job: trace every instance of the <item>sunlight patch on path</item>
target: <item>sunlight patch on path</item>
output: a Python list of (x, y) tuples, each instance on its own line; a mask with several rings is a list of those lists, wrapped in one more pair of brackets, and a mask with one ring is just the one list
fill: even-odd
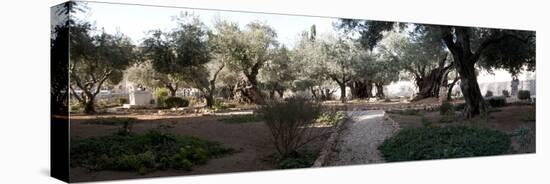
[(396, 130), (396, 129), (391, 122), (385, 119), (385, 112), (382, 110), (369, 110), (367, 111), (348, 111), (347, 114), (350, 119), (348, 121), (345, 128), (341, 133), (337, 142), (336, 151), (331, 156), (331, 157), (326, 165), (332, 166), (360, 164), (375, 163), (385, 162), (384, 161), (377, 148), (384, 140), (392, 135)]

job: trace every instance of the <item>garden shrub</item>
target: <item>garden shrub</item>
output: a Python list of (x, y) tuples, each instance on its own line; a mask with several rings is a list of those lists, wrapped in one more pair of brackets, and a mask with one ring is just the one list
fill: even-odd
[(300, 150), (294, 154), (283, 157), (277, 159), (277, 168), (281, 169), (300, 168), (306, 168), (311, 167), (314, 163), (318, 156), (318, 153), (312, 151), (306, 150)]
[(420, 160), (430, 159), (453, 158), (479, 156), (497, 155), (505, 153), (510, 147), (511, 141), (509, 136), (499, 131), (481, 128), (462, 126), (450, 126), (446, 127), (435, 127), (407, 128), (403, 129), (395, 135), (387, 139), (378, 147), (387, 162), (399, 161)]
[(454, 113), (454, 109), (453, 105), (449, 102), (447, 101), (443, 101), (439, 109), (440, 109), (440, 114), (442, 115), (446, 115)]
[(519, 90), (517, 95), (518, 99), (522, 100), (526, 100), (530, 99), (531, 93), (530, 95), (530, 91), (526, 90)]
[(137, 119), (133, 118), (128, 118), (124, 117), (122, 118), (112, 117), (99, 117), (97, 118), (86, 120), (85, 119), (84, 124), (88, 124), (107, 125), (113, 125), (115, 126), (128, 124), (133, 122)]
[(130, 101), (126, 98), (120, 97), (122, 98), (117, 98), (117, 103), (121, 105), (126, 104)]
[(432, 126), (432, 122), (427, 118), (424, 116), (421, 117), (421, 122), (423, 127), (428, 127)]
[(153, 94), (157, 103), (157, 106), (162, 108), (166, 107), (165, 102), (166, 99), (169, 95), (169, 90), (166, 88), (156, 88)]
[(88, 138), (80, 140), (72, 140), (70, 153), (71, 161), (71, 167), (79, 166), (92, 170), (110, 170), (135, 171), (141, 174), (155, 170), (174, 169), (180, 169), (189, 170), (192, 166), (206, 163), (208, 159), (231, 153), (233, 150), (225, 147), (219, 143), (200, 139), (194, 137), (178, 136), (171, 134), (161, 132), (157, 130), (152, 130), (144, 134), (115, 134), (107, 136)]
[(488, 90), (485, 95), (485, 97), (492, 97), (493, 96), (493, 92), (489, 90)]
[(519, 144), (520, 148), (521, 149), (525, 149), (532, 141), (531, 137), (532, 137), (531, 131), (532, 131), (529, 127), (525, 126), (521, 126), (513, 131), (512, 136), (513, 139)]
[(258, 122), (262, 121), (262, 118), (260, 116), (252, 114), (247, 114), (245, 115), (233, 115), (229, 117), (223, 118), (220, 119), (220, 121), (227, 123), (243, 123)]
[(506, 98), (504, 97), (491, 97), (484, 100), (490, 105), (490, 106), (495, 108), (498, 107), (502, 107), (506, 105)]
[(212, 107), (213, 109), (218, 111), (221, 110), (227, 110), (225, 109), (233, 108), (237, 107), (237, 105), (233, 103), (229, 103), (224, 101), (225, 100), (215, 100)]
[(502, 95), (505, 97), (510, 97), (510, 92), (507, 90), (502, 90)]
[(83, 107), (84, 106), (80, 103), (70, 103), (69, 108), (69, 112), (77, 112), (82, 111)]
[(531, 122), (535, 122), (536, 120), (536, 112), (532, 111), (534, 112), (528, 112), (524, 114), (523, 115), (521, 119), (522, 121)]
[(169, 97), (165, 99), (165, 103), (166, 107), (172, 108), (187, 107), (189, 105), (189, 101), (180, 97)]
[(342, 111), (328, 111), (330, 112), (325, 112), (320, 114), (318, 118), (317, 116), (317, 122), (328, 125), (335, 125), (337, 122), (345, 117), (345, 113)]
[(316, 123), (316, 119), (320, 113), (320, 106), (301, 97), (293, 97), (281, 102), (271, 102), (260, 108), (259, 112), (265, 121), (272, 136), (272, 141), (278, 153), (283, 157), (293, 154), (301, 147), (302, 147), (313, 138), (306, 135), (310, 135), (311, 126)]

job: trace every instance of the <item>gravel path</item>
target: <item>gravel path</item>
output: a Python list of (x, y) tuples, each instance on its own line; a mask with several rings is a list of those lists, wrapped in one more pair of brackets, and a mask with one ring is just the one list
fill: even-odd
[(385, 112), (381, 110), (369, 110), (367, 111), (348, 111), (347, 114), (349, 118), (345, 125), (344, 129), (339, 136), (336, 147), (325, 165), (331, 166), (359, 164), (376, 163), (384, 162), (384, 160), (377, 149), (378, 145), (382, 143), (384, 139), (390, 136), (397, 130), (397, 126), (390, 120), (385, 117)]

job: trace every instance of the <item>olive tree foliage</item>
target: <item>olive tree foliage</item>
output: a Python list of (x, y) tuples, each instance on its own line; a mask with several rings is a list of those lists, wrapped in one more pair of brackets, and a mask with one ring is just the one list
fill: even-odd
[(348, 84), (351, 90), (352, 98), (357, 99), (362, 99), (374, 97), (372, 93), (375, 81), (375, 78), (379, 78), (378, 75), (379, 72), (384, 72), (379, 70), (379, 64), (383, 63), (379, 59), (379, 54), (374, 54), (372, 51), (364, 49), (358, 49), (356, 58), (358, 61), (352, 63), (352, 67), (351, 67), (355, 74), (353, 75), (351, 80)]
[(216, 35), (220, 38), (219, 47), (222, 47), (221, 53), (230, 57), (225, 62), (229, 70), (239, 73), (242, 75), (235, 86), (234, 91), (235, 95), (243, 96), (246, 101), (258, 104), (265, 104), (264, 97), (259, 87), (258, 77), (260, 70), (271, 58), (278, 46), (277, 35), (273, 28), (264, 23), (256, 22), (252, 22), (246, 25), (244, 29), (239, 28), (238, 24), (225, 21), (220, 21), (216, 27), (217, 31)]
[(194, 15), (185, 14), (177, 18), (177, 27), (169, 32), (163, 32), (159, 30), (150, 31), (149, 37), (143, 41), (142, 46), (144, 50), (144, 58), (152, 63), (154, 71), (153, 74), (158, 71), (157, 77), (165, 82), (165, 86), (171, 90), (174, 96), (178, 87), (184, 82), (200, 90), (207, 100), (207, 104), (213, 104), (212, 99), (208, 92), (202, 90), (209, 88), (208, 84), (203, 82), (208, 75), (204, 65), (211, 60), (209, 41), (209, 31), (205, 25)]
[(325, 75), (329, 78), (337, 83), (340, 89), (340, 100), (345, 103), (346, 99), (346, 88), (347, 84), (351, 81), (354, 74), (354, 70), (352, 68), (354, 62), (358, 61), (356, 57), (357, 50), (356, 49), (351, 41), (340, 37), (336, 38), (332, 37), (328, 37), (323, 40), (326, 54), (327, 57), (324, 60), (323, 67)]
[(317, 39), (315, 34), (308, 35), (308, 32), (303, 32), (300, 36), (291, 54), (291, 59), (294, 63), (297, 70), (297, 76), (292, 85), (294, 91), (309, 91), (316, 100), (329, 100), (337, 88), (334, 81), (327, 77), (326, 72), (326, 63), (327, 55), (326, 48), (323, 42)]
[(268, 91), (270, 99), (275, 99), (275, 94), (276, 92), (279, 98), (283, 98), (285, 91), (292, 88), (292, 83), (296, 78), (298, 69), (295, 63), (290, 59), (289, 52), (286, 47), (282, 46), (282, 47), (276, 49), (272, 55), (271, 59), (266, 62), (263, 67), (260, 71), (259, 78), (263, 89)]
[(188, 86), (188, 84), (185, 80), (183, 74), (174, 73), (172, 74), (166, 74), (158, 72), (153, 68), (153, 63), (150, 61), (141, 61), (143, 62), (136, 63), (125, 71), (125, 76), (127, 80), (135, 84), (147, 87), (151, 89), (161, 87), (167, 88), (170, 92), (170, 96), (176, 96), (177, 90), (184, 86)]
[(404, 31), (394, 30), (386, 32), (384, 37), (376, 47), (380, 50), (383, 57), (391, 61), (394, 66), (400, 66), (408, 75), (414, 79), (418, 88), (418, 92), (415, 98), (417, 100), (432, 97), (438, 97), (441, 85), (446, 85), (446, 80), (448, 72), (453, 69), (452, 59), (438, 35), (425, 30), (425, 28), (420, 26), (415, 28), (406, 35)]
[[(526, 31), (484, 28), (414, 24), (416, 26), (424, 27), (427, 32), (432, 32), (442, 40), (449, 51), (453, 59), (453, 64), (460, 77), (460, 82), (461, 90), (466, 102), (464, 113), (465, 117), (473, 117), (486, 112), (487, 108), (480, 90), (476, 74), (476, 65), (498, 68), (512, 69), (512, 74), (514, 72), (513, 68), (522, 68), (524, 65), (533, 70), (535, 65), (535, 43), (536, 37), (534, 31)], [(376, 46), (383, 37), (383, 32), (393, 29), (396, 24), (403, 28), (405, 24), (393, 22), (371, 21), (360, 20), (342, 19), (339, 24), (340, 28), (360, 34), (360, 42), (366, 47), (371, 49)]]
[[(84, 112), (91, 113), (95, 112), (94, 102), (95, 98), (105, 84), (109, 83), (114, 85), (118, 83), (122, 80), (123, 72), (128, 66), (135, 61), (134, 47), (129, 38), (119, 33), (113, 35), (103, 32), (97, 35), (94, 35), (95, 28), (88, 23), (79, 23), (71, 27), (70, 36), (70, 49), (71, 51), (69, 67), (70, 84), (69, 86), (72, 94), (84, 107)], [(77, 93), (77, 90), (81, 90), (81, 93)]]

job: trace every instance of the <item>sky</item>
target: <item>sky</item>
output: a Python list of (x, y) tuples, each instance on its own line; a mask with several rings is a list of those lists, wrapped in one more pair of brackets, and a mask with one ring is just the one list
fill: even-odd
[(226, 11), (214, 10), (203, 10), (183, 8), (157, 7), (149, 6), (127, 5), (87, 2), (88, 10), (84, 13), (80, 13), (74, 14), (76, 18), (94, 23), (98, 29), (103, 29), (108, 33), (115, 33), (118, 31), (130, 37), (134, 43), (139, 44), (145, 37), (147, 31), (157, 29), (168, 31), (176, 27), (176, 23), (173, 18), (183, 12), (192, 13), (199, 16), (200, 20), (205, 23), (211, 29), (215, 18), (236, 22), (243, 28), (247, 24), (253, 21), (258, 21), (266, 23), (275, 29), (278, 35), (278, 41), (288, 47), (292, 48), (301, 32), (309, 29), (315, 23), (318, 34), (332, 34), (335, 32), (332, 25), (338, 19), (330, 18), (269, 14)]
[[(103, 29), (108, 33), (113, 33), (120, 32), (130, 37), (135, 44), (140, 44), (145, 37), (147, 31), (152, 30), (160, 29), (164, 31), (169, 31), (177, 26), (174, 17), (184, 12), (192, 13), (199, 16), (200, 20), (211, 28), (215, 19), (218, 18), (238, 23), (242, 28), (247, 24), (253, 21), (260, 21), (266, 23), (276, 30), (278, 37), (278, 41), (291, 49), (298, 39), (298, 35), (303, 31), (308, 30), (315, 23), (318, 35), (331, 34), (336, 34), (332, 24), (338, 20), (334, 18), (303, 16), (281, 15), (275, 14), (253, 13), (215, 10), (204, 10), (184, 8), (161, 7), (133, 5), (113, 4), (107, 3), (87, 2), (88, 10), (84, 13), (80, 13), (74, 14), (76, 18), (94, 23), (98, 29)], [(481, 83), (487, 82), (510, 81), (511, 77), (506, 71), (498, 70), (493, 74), (482, 73), (477, 79)], [(520, 80), (531, 79), (535, 78), (534, 72), (525, 72), (519, 76)]]

